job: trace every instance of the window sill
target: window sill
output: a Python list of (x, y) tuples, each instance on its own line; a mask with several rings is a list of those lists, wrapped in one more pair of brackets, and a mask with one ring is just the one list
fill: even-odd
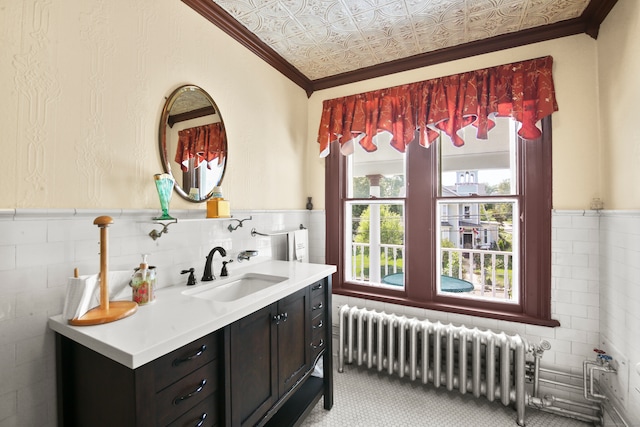
[(358, 290), (334, 288), (333, 287), (333, 294), (365, 299), (394, 304), (431, 310), (500, 320), (547, 327), (556, 327), (560, 326), (560, 322), (554, 319), (542, 319), (529, 316), (519, 312), (500, 311), (493, 308), (490, 309), (469, 307), (438, 302), (428, 302), (414, 301), (409, 299), (404, 296), (404, 292), (392, 291), (381, 293), (371, 293)]

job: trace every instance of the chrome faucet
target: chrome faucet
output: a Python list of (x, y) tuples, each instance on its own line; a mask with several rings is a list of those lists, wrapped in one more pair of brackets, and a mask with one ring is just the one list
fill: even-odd
[(212, 249), (208, 255), (206, 259), (205, 267), (203, 275), (201, 281), (210, 281), (215, 280), (211, 267), (212, 263), (212, 259), (216, 252), (219, 252), (222, 257), (226, 257), (226, 252), (224, 248), (217, 246)]

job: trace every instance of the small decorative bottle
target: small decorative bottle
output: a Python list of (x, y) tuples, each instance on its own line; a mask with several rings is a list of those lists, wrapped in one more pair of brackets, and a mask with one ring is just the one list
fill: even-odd
[(132, 299), (139, 305), (144, 305), (153, 302), (155, 299), (155, 294), (156, 276), (155, 267), (149, 267), (146, 259), (147, 255), (143, 255), (143, 260), (138, 269), (137, 268), (131, 280), (132, 292)]

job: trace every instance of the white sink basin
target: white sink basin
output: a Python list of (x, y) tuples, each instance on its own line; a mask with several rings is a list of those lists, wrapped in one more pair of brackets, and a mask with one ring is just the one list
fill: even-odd
[(195, 297), (214, 301), (227, 302), (232, 302), (259, 292), (284, 281), (288, 279), (287, 277), (252, 273), (247, 273), (234, 278), (226, 280), (230, 281), (216, 285), (210, 285), (203, 288), (190, 289), (182, 293)]

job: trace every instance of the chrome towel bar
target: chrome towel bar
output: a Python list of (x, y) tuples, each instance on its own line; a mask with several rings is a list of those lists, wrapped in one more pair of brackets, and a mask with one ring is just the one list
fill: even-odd
[[(271, 237), (269, 236), (274, 236), (285, 235), (289, 233), (288, 231), (283, 232), (271, 233), (263, 233), (259, 232), (254, 228), (252, 228), (251, 232), (251, 236), (254, 237), (257, 235)], [(301, 223), (299, 229), (302, 230), (307, 228), (302, 225)]]

